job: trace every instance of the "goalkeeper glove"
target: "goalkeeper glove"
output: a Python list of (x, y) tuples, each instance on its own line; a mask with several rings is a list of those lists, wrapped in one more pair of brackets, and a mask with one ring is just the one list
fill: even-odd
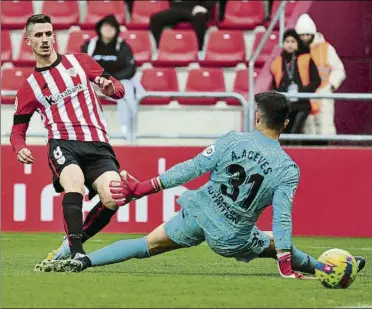
[(122, 180), (121, 182), (117, 181), (111, 181), (109, 186), (112, 197), (115, 201), (118, 206), (123, 206), (128, 203), (133, 199), (138, 199), (142, 197), (159, 191), (164, 189), (158, 176), (144, 182), (140, 182), (131, 175), (125, 171), (123, 171), (120, 173)]
[(291, 262), (291, 253), (289, 252), (285, 252), (283, 253), (278, 253), (277, 256), (277, 261), (280, 275), (284, 278), (296, 278), (303, 279), (304, 276), (301, 274), (296, 272), (292, 269)]

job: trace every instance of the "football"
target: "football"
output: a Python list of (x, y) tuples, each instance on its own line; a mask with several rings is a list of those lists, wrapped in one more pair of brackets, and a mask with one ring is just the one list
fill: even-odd
[(319, 262), (323, 263), (322, 267), (316, 267), (316, 276), (325, 287), (330, 288), (337, 289), (341, 288), (344, 289), (349, 287), (353, 283), (355, 279), (357, 274), (358, 266), (356, 261), (354, 257), (348, 252), (344, 250), (335, 248), (336, 249), (331, 249), (323, 253), (318, 259)]

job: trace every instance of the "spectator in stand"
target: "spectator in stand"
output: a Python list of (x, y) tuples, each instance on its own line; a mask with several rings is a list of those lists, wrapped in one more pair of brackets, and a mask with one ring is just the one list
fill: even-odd
[[(306, 52), (310, 51), (310, 54), (318, 69), (322, 81), (320, 86), (317, 91), (319, 93), (331, 93), (338, 89), (346, 76), (343, 64), (332, 45), (326, 42), (322, 34), (317, 31), (315, 23), (308, 14), (302, 14), (297, 21), (295, 29), (303, 43)], [(311, 113), (305, 125), (305, 133), (314, 134), (336, 134), (336, 129), (334, 121), (334, 99), (323, 99), (321, 100), (311, 100)]]
[[(299, 53), (300, 38), (294, 29), (287, 29), (283, 36), (283, 50), (279, 56), (274, 59), (271, 65), (271, 71), (273, 78), (273, 82), (272, 89), (281, 92), (295, 93), (302, 92), (315, 92), (321, 82), (316, 66), (312, 60), (309, 53)], [(309, 100), (302, 100), (292, 99), (291, 111), (289, 118), (290, 121), (284, 133), (302, 133), (304, 124), (311, 110), (311, 108)]]
[(137, 106), (135, 95), (135, 85), (132, 79), (136, 72), (136, 63), (131, 48), (123, 39), (119, 37), (120, 29), (119, 23), (113, 15), (110, 15), (105, 17), (96, 24), (96, 30), (97, 36), (85, 42), (82, 48), (82, 52), (89, 54), (94, 59), (105, 69), (105, 71), (116, 79), (121, 81), (125, 88), (126, 93), (124, 98), (117, 101), (118, 107), (119, 119), (121, 127), (121, 131), (126, 137), (127, 133), (128, 127), (132, 122)]
[(203, 51), (204, 39), (207, 28), (207, 24), (210, 18), (211, 11), (216, 1), (209, 1), (203, 0), (199, 1), (187, 0), (170, 0), (170, 8), (152, 15), (150, 21), (150, 28), (156, 42), (158, 48), (162, 32), (165, 27), (172, 27), (182, 22), (190, 22), (195, 30), (198, 39), (199, 55), (200, 60), (204, 59)]

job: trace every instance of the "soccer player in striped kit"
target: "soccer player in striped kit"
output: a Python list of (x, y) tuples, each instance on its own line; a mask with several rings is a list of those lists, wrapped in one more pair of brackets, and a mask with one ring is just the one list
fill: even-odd
[[(85, 254), (82, 243), (106, 226), (118, 208), (110, 193), (109, 183), (114, 180), (120, 181), (118, 161), (110, 144), (106, 121), (98, 98), (91, 84), (95, 83), (100, 89), (102, 93), (115, 99), (123, 98), (125, 91), (123, 85), (115, 79), (106, 74), (101, 66), (86, 54), (79, 54), (59, 55), (54, 49), (55, 37), (50, 17), (42, 14), (32, 15), (27, 21), (25, 43), (32, 48), (36, 62), (33, 73), (22, 83), (16, 95), (14, 121), (10, 141), (17, 155), (18, 161), (25, 164), (31, 164), (35, 161), (31, 152), (26, 145), (25, 138), (30, 119), (35, 111), (40, 114), (48, 131), (48, 158), (53, 177), (53, 184), (56, 192), (64, 192), (62, 204), (66, 235), (60, 247), (49, 254), (47, 259), (55, 259), (80, 256)], [(90, 212), (83, 223), (82, 209), (84, 189), (85, 184), (89, 190), (89, 196), (99, 195), (100, 201)]]

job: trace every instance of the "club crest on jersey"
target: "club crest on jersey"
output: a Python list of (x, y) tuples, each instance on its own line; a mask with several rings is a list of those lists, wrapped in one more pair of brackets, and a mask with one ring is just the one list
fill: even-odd
[(71, 67), (73, 68), (68, 69), (67, 72), (70, 76), (75, 77), (77, 76), (77, 72), (76, 72), (75, 68)]
[(204, 156), (209, 157), (213, 154), (215, 150), (215, 146), (213, 145), (212, 145), (208, 147), (203, 151), (203, 154)]

